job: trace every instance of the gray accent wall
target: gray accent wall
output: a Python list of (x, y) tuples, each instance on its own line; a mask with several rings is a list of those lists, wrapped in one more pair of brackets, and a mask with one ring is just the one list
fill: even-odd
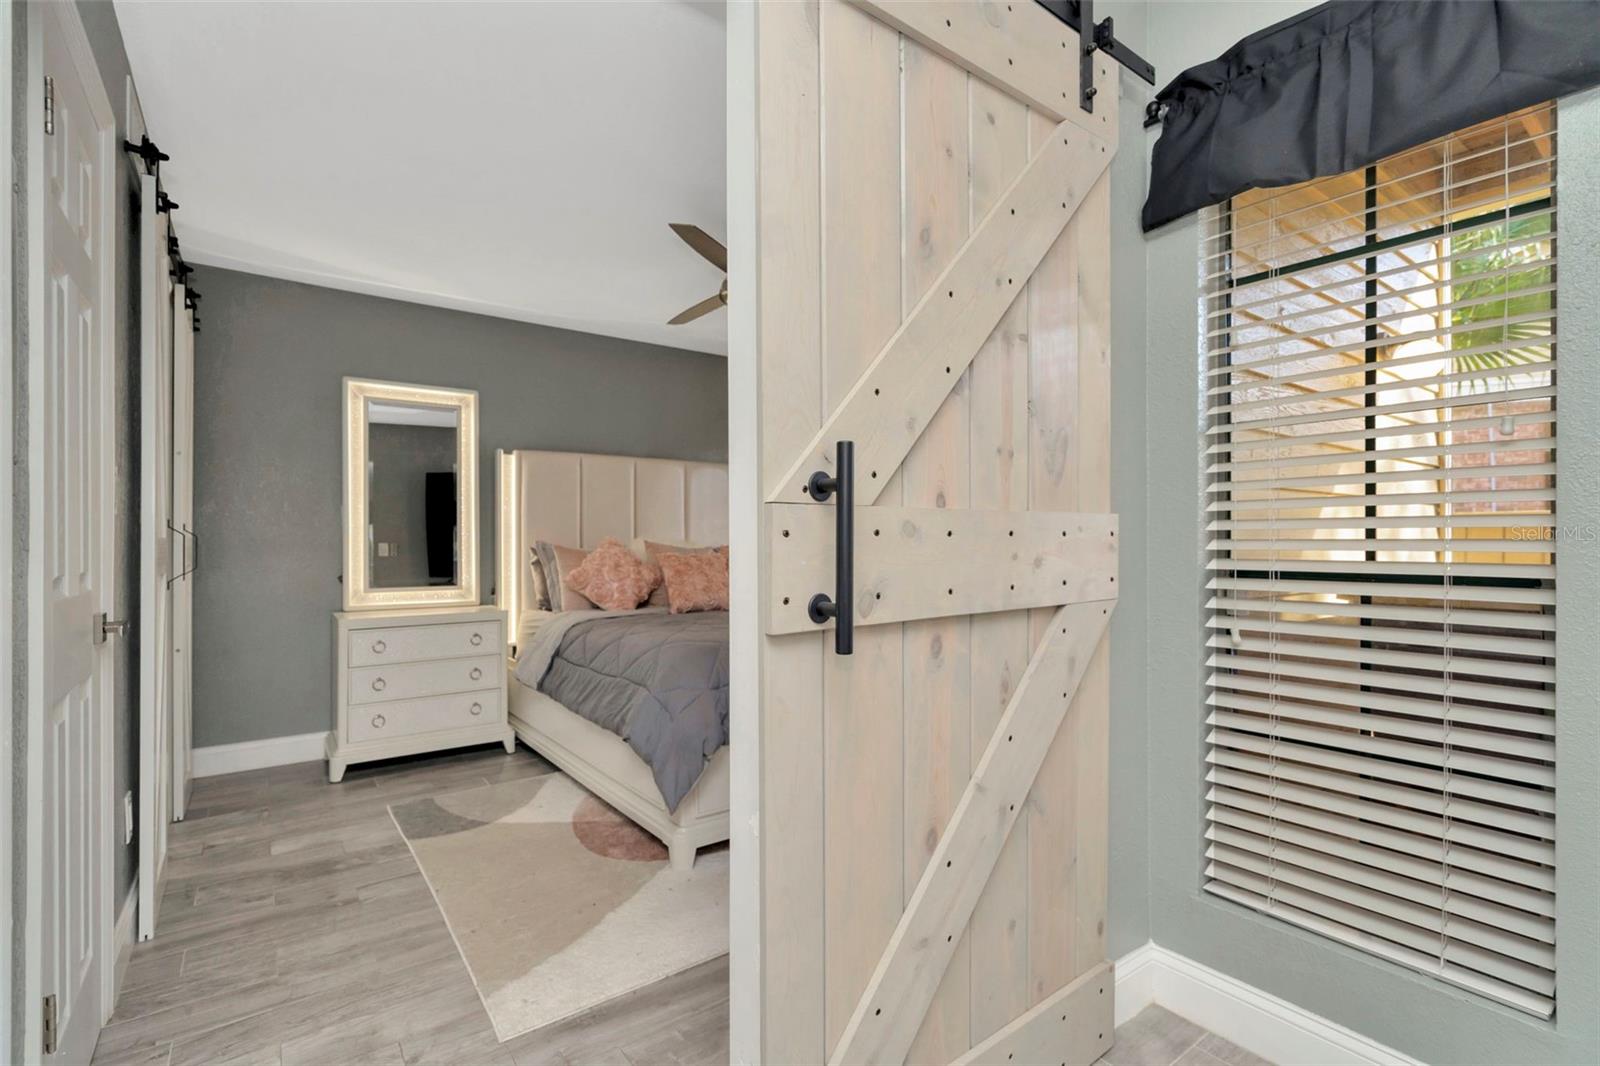
[(195, 384), (196, 529), (202, 542), (194, 593), (194, 743), (201, 747), (328, 730), (333, 716), (331, 614), (341, 608), (342, 378), (352, 376), (477, 390), (479, 394), (479, 528), (482, 596), (491, 603), (494, 583), (494, 451), (524, 447), (725, 462), (727, 425), (726, 359), (201, 266), (192, 283), (203, 295)]

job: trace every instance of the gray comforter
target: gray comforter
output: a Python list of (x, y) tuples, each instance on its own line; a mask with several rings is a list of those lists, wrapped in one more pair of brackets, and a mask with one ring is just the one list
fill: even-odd
[(543, 624), (518, 655), (517, 680), (547, 694), (581, 716), (622, 737), (649, 766), (669, 810), (674, 810), (698, 779), (709, 758), (728, 741), (728, 613), (710, 612), (673, 615), (660, 608), (623, 612), (562, 612)]

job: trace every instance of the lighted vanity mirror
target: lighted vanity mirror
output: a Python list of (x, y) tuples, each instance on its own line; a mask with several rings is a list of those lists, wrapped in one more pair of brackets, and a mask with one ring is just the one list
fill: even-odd
[(478, 605), (477, 516), (477, 393), (470, 391), (346, 378), (344, 413), (344, 609)]

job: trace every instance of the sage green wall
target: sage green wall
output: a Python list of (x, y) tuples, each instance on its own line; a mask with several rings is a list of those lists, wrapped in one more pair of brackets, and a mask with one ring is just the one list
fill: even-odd
[[(1111, 627), (1111, 706), (1110, 757), (1113, 770), (1110, 804), (1110, 852), (1107, 950), (1112, 959), (1121, 956), (1150, 940), (1147, 743), (1146, 693), (1148, 588), (1144, 559), (1150, 515), (1145, 494), (1146, 441), (1144, 320), (1146, 292), (1146, 265), (1138, 221), (1147, 170), (1142, 111), (1155, 90), (1129, 73), (1119, 71), (1119, 148), (1111, 166), (1111, 507), (1119, 517), (1121, 591)], [(1096, 3), (1096, 18), (1113, 17), (1117, 37), (1144, 55), (1148, 47), (1147, 4), (1136, 2)]]
[[(1600, 91), (1562, 100), (1559, 117), (1561, 447), (1558, 452), (1558, 512), (1562, 528), (1579, 532), (1560, 541), (1558, 560), (1557, 1017), (1547, 1023), (1201, 893), (1204, 717), (1201, 630), (1204, 579), (1199, 436), (1203, 423), (1199, 391), (1198, 224), (1193, 216), (1141, 239), (1147, 272), (1145, 354), (1148, 537), (1144, 574), (1148, 592), (1146, 764), (1133, 770), (1148, 780), (1149, 925), (1153, 941), (1424, 1061), (1443, 1063), (1593, 1063), (1600, 1060), (1596, 1005), (1600, 1000), (1600, 833), (1600, 742), (1600, 547), (1592, 538), (1600, 523), (1600, 190)], [(1150, 52), (1163, 82), (1186, 67), (1214, 57), (1236, 40), (1302, 9), (1307, 3), (1217, 3), (1149, 4)]]

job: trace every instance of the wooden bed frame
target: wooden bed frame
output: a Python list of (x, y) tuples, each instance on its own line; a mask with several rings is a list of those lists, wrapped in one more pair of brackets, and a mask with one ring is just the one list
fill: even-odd
[[(517, 641), (523, 611), (534, 605), (529, 551), (537, 540), (592, 549), (608, 535), (628, 542), (637, 537), (662, 541), (714, 545), (727, 541), (727, 473), (723, 464), (593, 454), (497, 450), (497, 562), (496, 605), (506, 613), (507, 641)], [(673, 813), (668, 811), (649, 769), (624, 740), (515, 679), (514, 647), (508, 649), (509, 721), (517, 737), (585, 787), (664, 842), (674, 869), (690, 868), (698, 848), (729, 839), (729, 758), (726, 746), (713, 756), (698, 782)]]

